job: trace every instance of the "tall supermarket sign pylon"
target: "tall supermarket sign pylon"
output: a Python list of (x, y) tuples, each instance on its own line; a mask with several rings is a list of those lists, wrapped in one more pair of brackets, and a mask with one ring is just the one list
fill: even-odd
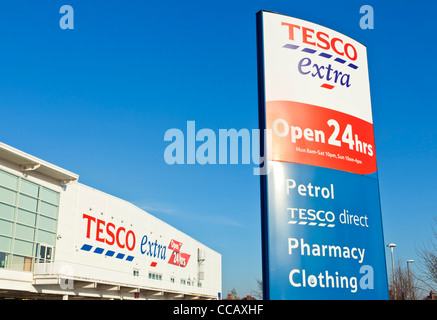
[(261, 177), (264, 298), (273, 300), (286, 299), (388, 299), (388, 291), (373, 128), (366, 47), (354, 40), (338, 32), (310, 22), (261, 10), (257, 15), (259, 106), (260, 129), (270, 133), (266, 140), (269, 171)]

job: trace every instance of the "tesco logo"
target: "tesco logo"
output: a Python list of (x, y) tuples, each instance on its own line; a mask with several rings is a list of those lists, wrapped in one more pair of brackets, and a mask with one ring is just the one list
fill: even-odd
[(131, 230), (127, 230), (123, 227), (117, 227), (111, 222), (106, 223), (104, 220), (98, 219), (87, 214), (83, 214), (83, 219), (86, 219), (87, 225), (86, 232), (86, 236), (89, 240), (91, 237), (91, 231), (93, 231), (93, 236), (95, 233), (95, 240), (110, 245), (117, 245), (121, 249), (125, 248), (131, 252), (135, 247), (136, 241), (135, 233)]
[(342, 39), (335, 37), (331, 38), (326, 32), (316, 31), (312, 29), (290, 23), (282, 22), (281, 25), (288, 27), (289, 35), (289, 40), (297, 41), (295, 38), (299, 37), (303, 43), (321, 48), (321, 49), (328, 50), (332, 49), (335, 53), (341, 56), (345, 56), (349, 59), (353, 61), (357, 60), (358, 55), (355, 47), (351, 44), (342, 40)]
[[(130, 251), (134, 251), (137, 241), (137, 237), (133, 231), (121, 226), (118, 226), (113, 223), (102, 220), (84, 213), (81, 218), (85, 221), (86, 227), (86, 238), (94, 240), (121, 249), (126, 249)], [(139, 242), (140, 253), (145, 256), (155, 259), (166, 260), (167, 246), (163, 244), (156, 239), (152, 239), (144, 234)], [(172, 238), (167, 248), (173, 251), (168, 263), (185, 268), (191, 255), (189, 254), (180, 252), (183, 243)], [(93, 246), (86, 243), (82, 246), (81, 250), (90, 251)], [(98, 246), (94, 249), (94, 253), (101, 254), (105, 249)], [(107, 251), (111, 253), (110, 256), (114, 256), (114, 247)], [(128, 261), (132, 261), (134, 257), (130, 255), (125, 259)], [(120, 252), (117, 257), (123, 258), (126, 255)], [(152, 262), (153, 266), (156, 266), (156, 261)]]

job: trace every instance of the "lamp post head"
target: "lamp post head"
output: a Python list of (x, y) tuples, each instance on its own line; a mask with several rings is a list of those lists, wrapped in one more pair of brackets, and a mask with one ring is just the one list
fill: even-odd
[(392, 248), (396, 247), (396, 245), (397, 244), (391, 243), (386, 246)]

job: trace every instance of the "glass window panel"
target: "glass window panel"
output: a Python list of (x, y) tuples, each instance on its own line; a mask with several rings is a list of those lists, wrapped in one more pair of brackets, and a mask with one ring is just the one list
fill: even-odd
[(47, 247), (46, 258), (47, 261), (52, 261), (53, 257), (52, 256), (53, 248), (51, 247)]
[(11, 268), (13, 270), (22, 271), (24, 270), (25, 262), (25, 257), (13, 255), (12, 257)]
[(8, 173), (4, 171), (0, 170), (0, 185), (2, 185), (12, 189), (17, 190), (18, 182), (18, 177), (14, 175)]
[(31, 227), (22, 225), (20, 224), (16, 224), (15, 234), (15, 238), (25, 239), (26, 240), (33, 241), (34, 239), (34, 237), (35, 229)]
[(32, 262), (33, 258), (29, 257), (25, 257), (24, 262), (24, 270), (22, 271), (30, 271), (28, 272), (32, 271)]
[(8, 260), (10, 259), (10, 254), (4, 252), (0, 252), (0, 268), (6, 268), (8, 264)]
[(45, 230), (55, 232), (56, 230), (57, 225), (57, 221), (54, 219), (53, 219), (40, 215), (38, 221), (38, 228), (45, 229)]
[(16, 201), (16, 197), (17, 193), (15, 192), (2, 187), (0, 187), (0, 201), (10, 204), (15, 205)]
[(42, 187), (41, 199), (54, 204), (58, 205), (59, 203), (59, 193), (55, 191)]
[(40, 206), (39, 212), (43, 214), (47, 215), (53, 218), (57, 218), (58, 212), (58, 207), (54, 205), (41, 201)]
[(20, 192), (30, 195), (34, 197), (38, 197), (39, 189), (39, 185), (36, 184), (26, 180), (22, 179), (21, 182), (20, 188)]
[(18, 209), (17, 216), (17, 222), (20, 222), (31, 226), (35, 226), (36, 224), (36, 213), (30, 212), (22, 209)]
[(37, 210), (37, 199), (21, 194), (20, 193), (19, 200), (19, 206), (23, 208), (28, 210), (35, 211)]
[(7, 252), (11, 252), (11, 247), (12, 239), (10, 237), (0, 236), (0, 251)]
[(24, 255), (28, 256), (32, 256), (34, 251), (33, 250), (33, 243), (31, 242), (15, 239), (13, 245), (14, 254)]
[(39, 253), (38, 258), (42, 259), (42, 261), (44, 261), (46, 254), (46, 246), (44, 245), (39, 244)]
[(43, 230), (38, 230), (37, 233), (37, 242), (42, 243), (49, 245), (55, 245), (55, 233), (48, 232)]
[(13, 229), (14, 223), (12, 222), (0, 219), (0, 234), (5, 235), (12, 236), (13, 232)]
[(11, 269), (13, 270), (17, 270), (22, 271), (24, 267), (24, 257), (16, 256), (12, 256)]
[(9, 220), (14, 220), (14, 218), (15, 208), (11, 206), (1, 203), (0, 204), (0, 217), (2, 218), (11, 219)]

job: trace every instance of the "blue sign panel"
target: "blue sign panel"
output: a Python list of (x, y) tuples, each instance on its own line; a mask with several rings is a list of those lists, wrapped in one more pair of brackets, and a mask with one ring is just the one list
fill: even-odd
[(377, 178), (359, 175), (337, 170), (284, 162), (273, 162), (268, 182), (268, 235), (270, 299), (388, 299), (384, 251), (381, 244), (383, 243)]

